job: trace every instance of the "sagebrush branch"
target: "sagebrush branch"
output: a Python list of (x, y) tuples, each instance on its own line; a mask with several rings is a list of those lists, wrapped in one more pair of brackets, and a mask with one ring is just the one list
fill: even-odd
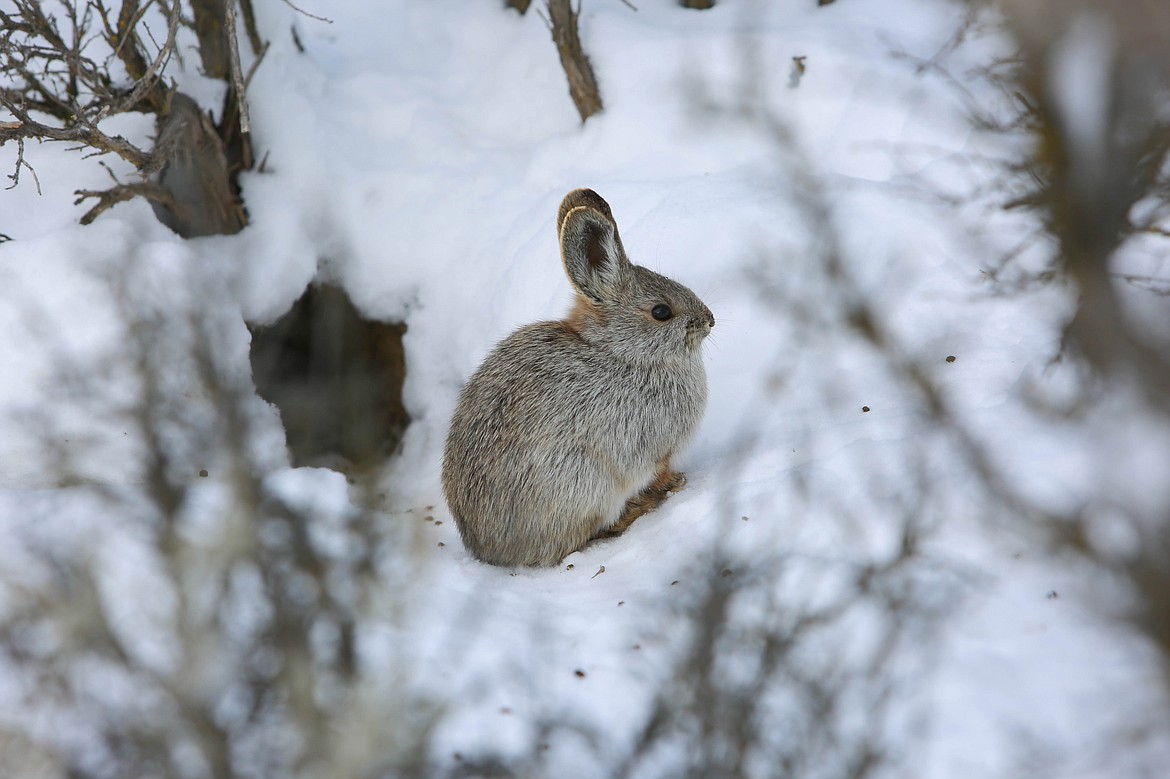
[(91, 224), (99, 215), (115, 205), (140, 196), (150, 201), (167, 207), (176, 212), (181, 210), (170, 192), (157, 184), (150, 182), (137, 182), (128, 184), (120, 184), (108, 190), (78, 190), (73, 193), (78, 196), (74, 204), (79, 205), (88, 199), (94, 199), (98, 201), (80, 220), (83, 225)]
[(42, 123), (30, 118), (27, 112), (4, 101), (0, 101), (3, 106), (13, 113), (15, 121), (0, 122), (0, 145), (11, 140), (21, 141), (28, 139), (73, 142), (92, 148), (101, 153), (113, 153), (130, 163), (138, 170), (146, 170), (154, 157), (119, 135), (108, 135), (87, 122), (70, 127), (58, 127)]
[[(145, 61), (133, 30), (145, 8), (128, 24), (120, 17), (116, 38), (111, 33), (109, 42), (115, 46), (115, 51), (123, 61), (132, 77), (136, 79), (135, 87), (124, 97), (116, 101), (107, 102), (99, 111), (98, 120), (109, 115), (133, 110), (140, 101), (146, 99), (154, 112), (164, 110), (166, 101), (166, 90), (162, 87), (161, 72), (173, 54), (180, 17), (181, 4), (174, 2), (168, 15), (167, 38), (152, 61), (142, 70)], [(126, 16), (126, 5), (122, 14)]]
[(240, 60), (238, 45), (238, 35), (236, 27), (236, 15), (234, 3), (228, 2), (226, 6), (226, 34), (228, 42), (228, 49), (231, 83), (235, 93), (239, 115), (239, 131), (245, 135), (250, 133), (250, 123), (245, 86)]

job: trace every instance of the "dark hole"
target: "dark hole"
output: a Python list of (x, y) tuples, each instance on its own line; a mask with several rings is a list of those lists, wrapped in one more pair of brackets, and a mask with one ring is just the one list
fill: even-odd
[(251, 363), (258, 394), (279, 408), (294, 465), (317, 465), (344, 469), (347, 464), (363, 469), (381, 465), (397, 448), (410, 421), (401, 399), (405, 368), (402, 340), (406, 325), (364, 319), (341, 288), (324, 284), (311, 286), (286, 314), (269, 326), (252, 326)]

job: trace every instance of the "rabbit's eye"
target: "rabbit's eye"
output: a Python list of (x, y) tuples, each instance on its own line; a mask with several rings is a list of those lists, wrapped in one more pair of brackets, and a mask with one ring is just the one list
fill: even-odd
[(674, 315), (669, 305), (663, 304), (658, 304), (651, 309), (651, 314), (657, 321), (665, 321), (669, 319)]

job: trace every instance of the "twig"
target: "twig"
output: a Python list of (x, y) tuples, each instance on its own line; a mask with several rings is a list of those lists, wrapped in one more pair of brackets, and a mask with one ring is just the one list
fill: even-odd
[[(38, 176), (34, 168), (24, 159), (24, 137), (16, 138), (18, 150), (17, 153), (17, 158), (14, 172), (8, 176), (13, 183), (5, 189), (10, 190), (14, 188), (19, 184), (20, 170), (22, 166), (26, 168), (32, 173), (38, 196), (42, 194)], [(0, 128), (7, 124), (13, 123), (0, 123)]]
[(12, 123), (6, 123), (7, 126), (0, 125), (0, 145), (8, 140), (20, 140), (32, 138), (56, 141), (74, 142), (96, 149), (100, 153), (114, 153), (141, 170), (147, 167), (151, 160), (151, 156), (120, 136), (108, 136), (82, 118), (83, 123), (70, 127), (55, 127), (43, 124), (30, 119), (22, 112), (17, 112), (18, 123), (14, 128)]
[(262, 43), (259, 34), (256, 23), (254, 11), (251, 0), (240, 0), (240, 5), (241, 11), (244, 21), (244, 26), (254, 55), (259, 55), (263, 49), (267, 48), (268, 43)]
[(157, 184), (150, 182), (138, 182), (129, 184), (121, 184), (108, 190), (78, 190), (73, 193), (78, 196), (73, 204), (78, 205), (88, 199), (95, 198), (99, 201), (80, 220), (83, 225), (89, 225), (101, 214), (118, 203), (124, 202), (140, 196), (150, 201), (164, 205), (177, 213), (180, 207), (169, 192)]
[(283, 0), (284, 3), (297, 12), (312, 19), (330, 24), (332, 24), (334, 20), (312, 14), (297, 6), (289, 0)]
[(99, 10), (108, 33), (117, 33), (118, 39), (114, 49), (114, 55), (121, 58), (124, 45), (133, 38), (133, 31), (155, 1), (151, 0), (146, 6), (135, 10), (133, 6), (124, 3), (122, 12), (125, 16), (119, 16), (119, 26), (124, 26), (125, 29), (109, 28), (108, 12), (103, 3), (99, 5)]
[(269, 49), (269, 42), (265, 41), (262, 45), (257, 53), (256, 58), (251, 65), (248, 72), (244, 78), (244, 85), (245, 89), (250, 86), (251, 81), (254, 75)]
[(226, 15), (225, 13), (226, 32), (229, 49), (229, 60), (233, 89), (235, 90), (238, 107), (240, 132), (245, 135), (250, 134), (250, 123), (245, 91), (245, 85), (240, 60), (236, 22), (235, 0), (224, 0)]
[[(167, 39), (145, 71), (137, 80), (135, 87), (126, 98), (116, 103), (107, 103), (99, 112), (94, 124), (114, 113), (121, 113), (131, 109), (157, 85), (156, 76), (165, 65), (174, 50), (178, 25), (180, 20), (181, 3), (175, 1), (171, 7), (168, 22)], [(123, 40), (119, 45), (130, 39), (133, 27), (129, 27), (123, 33)], [(156, 110), (161, 108), (164, 98), (160, 97), (155, 99), (158, 105), (153, 106)], [(139, 54), (136, 47), (132, 47), (133, 53), (126, 53), (127, 58)], [(135, 17), (134, 24), (136, 24), (139, 17)]]

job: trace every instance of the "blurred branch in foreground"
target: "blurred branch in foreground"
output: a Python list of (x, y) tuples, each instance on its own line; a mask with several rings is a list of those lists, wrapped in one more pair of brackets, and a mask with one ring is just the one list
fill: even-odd
[[(100, 366), (62, 364), (70, 378), (57, 385), (61, 397), (42, 399), (99, 419), (136, 442), (122, 467), (132, 484), (68, 486), (44, 498), (8, 540), (11, 551), (0, 563), (0, 710), (0, 764), (9, 776), (27, 776), (39, 761), (75, 777), (178, 776), (428, 776), (428, 733), (440, 708), (398, 687), (404, 668), (369, 667), (358, 648), (361, 632), (375, 615), (383, 617), (414, 568), (411, 528), (373, 518), (382, 501), (371, 479), (356, 483), (352, 503), (342, 475), (320, 470), (297, 474), (273, 466), (271, 421), (245, 370), (227, 358), (246, 335), (241, 321), (207, 303), (225, 295), (209, 274), (187, 268), (186, 305), (137, 282), (143, 271), (131, 256), (108, 285), (121, 316), (118, 356)], [(74, 485), (69, 460), (59, 460), (59, 482)], [(49, 451), (56, 434), (44, 430)], [(55, 348), (50, 333), (42, 347)]]
[[(807, 349), (819, 333), (852, 333), (900, 382), (934, 423), (932, 427), (982, 488), (965, 510), (985, 513), (989, 524), (1009, 533), (1042, 532), (1051, 542), (1054, 568), (1070, 550), (1091, 563), (1094, 577), (1126, 584), (1135, 598), (1129, 604), (1099, 603), (1106, 621), (1125, 611), (1159, 651), (1170, 682), (1170, 497), (1165, 489), (1170, 440), (1170, 313), (1158, 274), (1132, 268), (1139, 242), (1164, 242), (1170, 232), (1170, 6), (1159, 2), (1008, 2), (1003, 15), (975, 2), (950, 43), (917, 70), (920, 74), (942, 72), (941, 64), (972, 37), (995, 35), (1013, 51), (978, 72), (986, 81), (973, 88), (944, 73), (971, 111), (971, 126), (1019, 141), (995, 149), (1024, 149), (1023, 157), (998, 159), (999, 205), (1032, 214), (1043, 245), (1055, 247), (1050, 268), (1037, 283), (1074, 282), (1079, 295), (1059, 360), (1089, 371), (1066, 368), (1060, 379), (1076, 384), (1077, 403), (1044, 403), (1044, 395), (1068, 395), (1067, 387), (1045, 389), (1043, 376), (1012, 388), (1014, 403), (1035, 413), (1037, 424), (1072, 433), (1095, 469), (1072, 508), (1055, 508), (1020, 486), (1044, 472), (1021, 473), (1008, 464), (1021, 440), (987, 440), (921, 357), (921, 345), (896, 334), (891, 317), (868, 292), (856, 261), (840, 245), (832, 194), (801, 152), (800, 141), (780, 111), (749, 89), (742, 103), (727, 105), (722, 96), (710, 97), (712, 109), (749, 118), (774, 141), (787, 184), (812, 239), (815, 262), (800, 265), (824, 282), (816, 295), (791, 283), (797, 271), (789, 261), (782, 270), (763, 265), (758, 279), (761, 292), (781, 302), (787, 318), (819, 323), (801, 347)], [(1094, 759), (1113, 760), (1136, 737), (1161, 744), (1167, 734), (1153, 732), (1167, 712), (1148, 711), (1101, 737), (1112, 739)], [(929, 496), (933, 479), (928, 468), (917, 482)], [(834, 776), (860, 775), (844, 768)]]
[[(1139, 241), (1161, 241), (1160, 253), (1170, 250), (1170, 114), (1166, 109), (1170, 88), (1170, 5), (1154, 1), (1079, 0), (1075, 2), (1010, 2), (1005, 5), (1007, 27), (1018, 44), (1019, 60), (1009, 82), (1033, 138), (1030, 156), (1021, 166), (1034, 188), (1022, 204), (1035, 211), (1057, 248), (1059, 267), (1075, 282), (1080, 301), (1065, 333), (1070, 358), (1081, 357), (1095, 372), (1099, 386), (1092, 404), (1106, 409), (1119, 402), (1127, 407), (1124, 415), (1094, 422), (1092, 408), (1085, 410), (1086, 424), (1106, 424), (1094, 438), (1099, 491), (1072, 513), (1048, 518), (1063, 545), (1123, 576), (1138, 596), (1134, 614), (1137, 624), (1159, 646), (1170, 675), (1170, 503), (1153, 497), (1165, 479), (1165, 466), (1147, 462), (1162, 459), (1170, 429), (1170, 359), (1164, 346), (1170, 341), (1170, 305), (1155, 285), (1129, 283), (1142, 275), (1125, 272)], [(1134, 476), (1124, 488), (1117, 483), (1119, 465)]]
[(1161, 415), (1170, 414), (1170, 360), (1162, 349), (1150, 347), (1145, 337), (1130, 324), (1112, 272), (1114, 258), (1137, 233), (1165, 233), (1170, 224), (1170, 118), (1165, 108), (1170, 90), (1170, 5), (1150, 0), (1127, 2), (1100, 0), (1007, 2), (1008, 27), (1020, 46), (1020, 67), (1015, 71), (1017, 94), (1036, 128), (1032, 167), (1037, 185), (1031, 202), (1058, 243), (1062, 266), (1076, 282), (1082, 297), (1067, 334), (1094, 368), (1121, 381), (1132, 380)]

